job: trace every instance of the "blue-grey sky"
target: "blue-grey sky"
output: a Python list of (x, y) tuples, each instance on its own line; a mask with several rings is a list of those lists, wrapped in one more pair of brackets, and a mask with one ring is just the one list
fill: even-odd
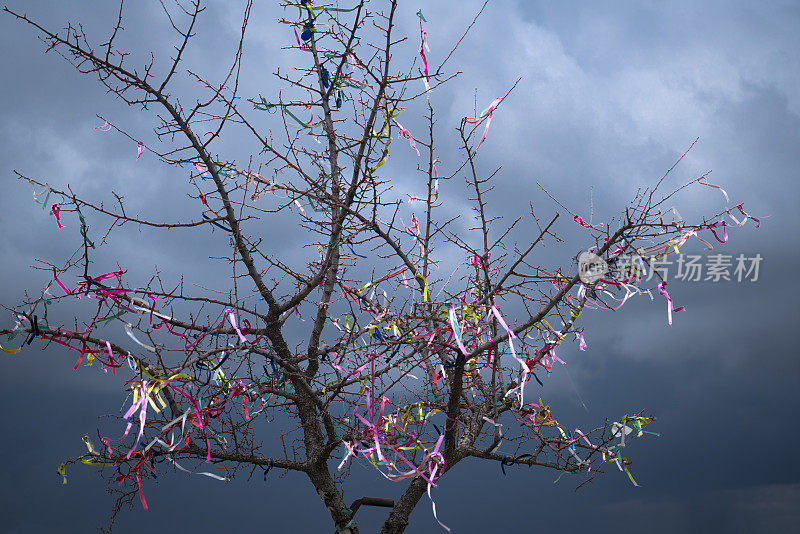
[[(484, 173), (502, 165), (492, 200), (495, 214), (525, 213), (530, 200), (542, 217), (556, 208), (536, 185), (537, 180), (574, 211), (588, 217), (590, 187), (593, 191), (595, 222), (615, 216), (637, 189), (654, 183), (697, 137), (701, 139), (669, 178), (675, 186), (712, 169), (711, 179), (764, 224), (734, 229), (715, 253), (763, 257), (758, 281), (671, 282), (670, 295), (687, 308), (667, 327), (664, 301), (640, 297), (617, 313), (584, 313), (588, 351), (565, 345), (560, 355), (569, 364), (553, 373), (541, 392), (569, 425), (583, 428), (640, 408), (658, 416), (651, 429), (662, 434), (635, 442), (629, 453), (639, 488), (613, 469), (576, 493), (573, 482), (549, 471), (512, 468), (505, 477), (497, 464), (465, 460), (434, 490), (440, 518), (457, 532), (560, 530), (607, 532), (644, 528), (651, 532), (789, 532), (800, 520), (800, 462), (794, 452), (800, 371), (795, 330), (798, 320), (796, 283), (800, 145), (800, 6), (795, 2), (532, 2), (493, 0), (448, 67), (463, 74), (431, 95), (439, 117), (440, 170), (457, 165), (456, 125), (522, 79), (495, 115), (478, 163)], [(41, 44), (30, 30), (3, 14), (0, 18), (3, 82), (0, 95), (0, 253), (3, 263), (0, 302), (11, 304), (48, 283), (48, 273), (31, 269), (37, 259), (60, 262), (75, 250), (76, 224), (67, 220), (69, 234), (57, 234), (52, 219), (32, 201), (30, 186), (14, 179), (12, 169), (108, 202), (111, 190), (127, 195), (128, 209), (171, 220), (191, 212), (184, 194), (185, 177), (147, 157), (135, 162), (136, 145), (121, 136), (96, 131), (98, 113), (152, 143), (153, 114), (126, 107)], [(2, 355), (0, 378), (5, 438), (0, 445), (0, 513), (3, 532), (86, 532), (105, 522), (112, 502), (93, 467), (73, 467), (66, 487), (54, 472), (63, 459), (81, 454), (83, 434), (93, 433), (100, 415), (117, 412), (124, 400), (119, 384), (95, 369), (72, 370), (72, 355), (54, 348), (42, 352), (36, 343), (18, 355)], [(120, 516), (116, 530), (236, 528), (240, 531), (313, 532), (330, 529), (328, 516), (309, 483), (298, 475), (240, 478), (228, 484), (171, 472), (146, 487), (150, 511), (138, 506)], [(220, 247), (220, 235), (198, 230), (187, 234), (121, 233), (98, 260), (98, 270), (124, 263), (130, 280), (146, 282), (156, 266), (173, 279), (183, 272), (191, 283), (213, 280), (225, 270), (205, 259)], [(304, 59), (295, 52), (278, 50), (294, 39), (273, 2), (256, 2), (246, 43), (243, 85), (248, 96), (273, 94), (280, 86), (269, 73)], [(481, 5), (474, 0), (401, 4), (398, 26), (412, 38), (404, 49), (412, 58), (418, 45), (417, 9), (425, 11), (432, 64), (441, 60)], [(187, 56), (187, 66), (216, 77), (229, 65), (241, 13), (239, 2), (211, 0)], [(117, 13), (113, 2), (8, 0), (7, 4), (54, 28), (81, 21), (97, 43), (105, 39)], [(175, 41), (156, 1), (138, 0), (125, 7), (126, 25), (120, 42), (141, 62), (149, 51), (166, 55)], [(365, 467), (356, 467), (345, 498), (398, 495), (401, 490)], [(558, 226), (568, 243), (548, 247), (540, 258), (549, 266), (563, 265), (589, 244), (568, 219)], [(386, 173), (394, 173), (398, 196), (414, 191), (415, 155), (397, 140)], [(720, 212), (726, 204), (718, 191), (701, 186), (676, 202), (683, 215)], [(425, 497), (414, 513), (409, 532), (440, 532)], [(466, 207), (462, 185), (455, 179), (441, 189), (453, 213)], [(250, 145), (234, 132), (217, 150), (244, 158)], [(271, 246), (296, 259), (302, 253), (277, 230)], [(382, 516), (377, 510), (361, 509), (362, 533), (375, 530)], [(412, 131), (421, 126), (422, 107), (405, 111), (403, 124)], [(199, 89), (184, 78), (176, 90), (192, 99)], [(66, 305), (58, 311), (65, 322), (70, 310)]]

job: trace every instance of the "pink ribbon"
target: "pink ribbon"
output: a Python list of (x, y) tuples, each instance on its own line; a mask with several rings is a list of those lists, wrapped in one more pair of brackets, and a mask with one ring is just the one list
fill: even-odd
[(412, 226), (406, 228), (409, 232), (414, 233), (418, 236), (419, 234), (419, 222), (415, 215), (412, 212)]
[(52, 207), (52, 212), (56, 219), (57, 223), (59, 229), (63, 228), (63, 226), (60, 221), (60, 207), (56, 204), (55, 203)]
[(353, 84), (359, 87), (364, 87), (374, 89), (374, 86), (369, 84), (368, 83), (353, 79), (350, 75), (345, 74), (341, 74), (340, 77), (342, 82)]
[(221, 329), (225, 322), (225, 316), (227, 315), (232, 326), (242, 342), (247, 342), (247, 340), (236, 324), (235, 316), (231, 309), (226, 309), (223, 313), (223, 317), (218, 327), (212, 330), (205, 331), (192, 343), (186, 345), (187, 350), (192, 348), (200, 342), (206, 335), (215, 333)]
[[(429, 469), (431, 470), (431, 479), (435, 480), (437, 472), (440, 466), (444, 465), (444, 460), (442, 456), (438, 451), (443, 441), (444, 434), (441, 434), (431, 456), (434, 457), (438, 457), (438, 461), (433, 460), (429, 463)], [(435, 503), (431, 495), (431, 487), (434, 485), (433, 482), (429, 482), (427, 488), (427, 494), (432, 504), (433, 515), (439, 525), (448, 532), (451, 532), (450, 528), (440, 521), (437, 515)], [(432, 467), (431, 463), (435, 463)]]
[(397, 120), (393, 120), (399, 128), (399, 132), (398, 137), (402, 137), (408, 140), (411, 148), (415, 150), (420, 157), (420, 152), (416, 147), (415, 140), (413, 136), (410, 131), (404, 128)]
[(225, 311), (229, 314), (229, 319), (230, 323), (238, 335), (241, 342), (243, 343), (247, 343), (247, 340), (239, 328), (236, 323), (234, 312), (229, 309)]
[(677, 312), (685, 310), (685, 306), (683, 306), (676, 308), (673, 307), (673, 301), (669, 295), (666, 289), (666, 282), (663, 281), (658, 284), (658, 290), (661, 295), (665, 296), (668, 302), (667, 308), (668, 314), (668, 321), (669, 325), (672, 325), (672, 311)]
[[(298, 34), (295, 28), (293, 28), (293, 29), (299, 49), (299, 50), (304, 51), (311, 52), (311, 49), (307, 47), (304, 47), (301, 42)], [(285, 23), (289, 23), (288, 21)]]
[(475, 150), (476, 153), (485, 139), (493, 116), (493, 113), (498, 104), (503, 100), (503, 97), (498, 97), (490, 104), (488, 108), (483, 111), (480, 116), (471, 118), (465, 118), (465, 122), (472, 124), (476, 124), (485, 118), (487, 118), (487, 120), (481, 140)]
[(338, 364), (332, 361), (332, 366), (344, 374), (348, 377), (357, 374), (368, 366), (370, 362), (365, 363), (351, 372), (349, 372)]
[(118, 367), (122, 365), (123, 364), (117, 365), (113, 357), (113, 352), (109, 341), (106, 341), (106, 345), (109, 356), (110, 365), (109, 365), (112, 369), (112, 374), (116, 375), (115, 374), (115, 370), (117, 366)]
[[(189, 400), (193, 407), (198, 420), (198, 423), (201, 430), (205, 430), (203, 422), (198, 405), (194, 398), (190, 395), (178, 388), (170, 384), (169, 383), (169, 387), (181, 394)], [(210, 441), (206, 435), (207, 449), (207, 457), (206, 462), (211, 462), (210, 447)]]
[(701, 184), (709, 187), (718, 189), (724, 196), (726, 200), (726, 203), (729, 202), (729, 198), (727, 192), (721, 187), (717, 185), (712, 184), (707, 181), (708, 180), (706, 176), (703, 176), (697, 180)]
[[(721, 221), (705, 227), (711, 231), (717, 241), (721, 243), (726, 243), (728, 239), (727, 230), (728, 223), (725, 221)], [(715, 230), (713, 229), (721, 226), (723, 229), (723, 239), (720, 239)]]
[(730, 217), (737, 225), (741, 227), (746, 223), (748, 219), (754, 220), (756, 224), (756, 228), (760, 227), (760, 219), (755, 217), (751, 216), (743, 210), (743, 205), (741, 204), (735, 207), (740, 211), (744, 218), (741, 222), (727, 210), (727, 212)]
[(510, 391), (513, 391), (519, 388), (520, 406), (524, 405), (524, 388), (530, 369), (525, 361), (519, 358), (516, 354), (513, 344), (512, 338), (516, 339), (517, 337), (511, 328), (510, 329), (499, 313), (499, 312), (494, 304), (489, 312), (494, 315), (500, 324), (508, 334), (508, 343), (512, 353), (512, 355), (521, 365), (523, 375), (519, 386)]
[[(148, 383), (145, 379), (141, 386), (141, 398), (134, 402), (125, 414), (124, 419), (128, 419), (139, 409), (140, 426), (136, 441), (132, 447), (127, 453), (126, 458), (130, 459), (142, 436), (145, 424), (146, 412), (148, 395), (147, 390)], [(130, 431), (133, 423), (129, 421), (121, 438), (114, 440), (110, 440), (107, 438), (102, 438), (102, 442), (106, 445), (109, 455), (114, 454), (109, 443), (117, 443), (125, 439)]]
[(576, 216), (572, 219), (583, 227), (588, 229), (599, 228), (604, 227), (603, 223), (597, 224), (599, 225), (594, 225), (586, 224), (583, 219), (579, 216), (576, 215)]
[[(80, 288), (86, 284), (86, 281), (79, 283), (72, 291), (68, 290), (58, 278), (57, 275), (56, 268), (53, 266), (52, 268), (54, 279), (66, 294), (69, 295), (76, 293)], [(109, 296), (115, 293), (132, 292), (133, 290), (114, 289), (108, 290), (101, 288), (99, 289), (93, 289), (92, 291), (102, 294), (105, 296)], [(95, 281), (100, 281), (115, 277), (123, 273), (123, 271), (113, 271), (94, 278)]]
[[(434, 182), (435, 198), (431, 202), (431, 204), (435, 203), (438, 199), (439, 195), (439, 179), (437, 170), (435, 164), (433, 166), (433, 171), (435, 180)], [(409, 203), (413, 203), (414, 200), (428, 203), (426, 199), (425, 199), (409, 195)]]
[(423, 81), (427, 92), (430, 90), (429, 79), (429, 72), (427, 59), (425, 55), (425, 50), (431, 51), (430, 50), (427, 44), (427, 33), (425, 30), (421, 30), (422, 37), (421, 42), (419, 49), (419, 55), (421, 56), (424, 68), (424, 74)]
[(56, 269), (53, 265), (52, 269), (54, 278), (57, 283), (62, 289), (65, 293), (69, 295), (73, 293), (72, 292), (68, 290), (58, 278), (56, 273)]
[(579, 342), (579, 350), (584, 351), (586, 350), (587, 344), (584, 338), (583, 334), (583, 330), (580, 331), (575, 333), (576, 337), (576, 338)]
[(461, 336), (460, 328), (458, 324), (457, 315), (453, 304), (451, 303), (449, 313), (449, 319), (451, 328), (455, 337), (456, 342), (463, 355), (467, 357), (468, 353), (462, 341)]

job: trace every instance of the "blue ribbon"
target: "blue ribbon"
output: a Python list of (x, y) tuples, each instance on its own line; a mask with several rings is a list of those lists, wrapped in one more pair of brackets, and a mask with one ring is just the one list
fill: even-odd
[(34, 320), (32, 324), (32, 330), (26, 342), (27, 345), (30, 345), (36, 336), (41, 334), (38, 325), (38, 315), (34, 315)]
[(330, 86), (329, 71), (323, 66), (320, 67), (321, 71), (321, 75), (323, 84), (323, 87), (327, 89)]
[(364, 259), (368, 258), (355, 252), (351, 243), (349, 242), (345, 243), (347, 244), (351, 251), (354, 255)]
[(520, 460), (527, 457), (532, 457), (532, 454), (523, 454), (511, 459), (510, 455), (506, 457), (501, 461), (501, 468), (503, 475), (507, 475), (505, 468), (506, 465), (511, 466), (518, 462)]
[(269, 462), (269, 464), (268, 464), (266, 469), (265, 470), (262, 466), (262, 469), (264, 469), (264, 482), (268, 481), (267, 480), (267, 475), (273, 466), (273, 461), (270, 457)]
[(536, 374), (532, 371), (530, 371), (530, 373), (535, 379), (539, 384), (540, 386), (544, 387), (543, 383), (541, 381)]
[(203, 214), (203, 218), (208, 221), (213, 225), (221, 229), (230, 233), (234, 232), (233, 231), (232, 229), (225, 226), (216, 221), (212, 221), (210, 217), (209, 217), (205, 214)]

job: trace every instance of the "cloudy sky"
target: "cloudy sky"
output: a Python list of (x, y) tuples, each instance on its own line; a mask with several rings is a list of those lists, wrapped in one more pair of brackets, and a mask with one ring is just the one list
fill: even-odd
[[(800, 147), (800, 7), (794, 2), (552, 2), (493, 0), (461, 49), (447, 66), (463, 74), (431, 96), (439, 117), (442, 168), (458, 163), (454, 126), (522, 79), (495, 116), (479, 162), (485, 172), (502, 165), (493, 199), (495, 213), (525, 213), (529, 200), (543, 217), (556, 209), (536, 185), (537, 180), (575, 212), (588, 216), (591, 189), (596, 222), (614, 217), (638, 188), (653, 184), (699, 136), (699, 141), (669, 179), (675, 186), (712, 169), (711, 180), (764, 223), (730, 231), (731, 239), (714, 253), (762, 257), (758, 281), (671, 282), (670, 295), (687, 308), (667, 327), (663, 301), (642, 297), (615, 314), (583, 314), (589, 351), (566, 345), (559, 355), (569, 363), (546, 381), (542, 393), (571, 425), (583, 427), (642, 408), (658, 417), (652, 428), (662, 436), (639, 440), (627, 452), (640, 487), (632, 487), (625, 476), (613, 470), (575, 493), (575, 483), (552, 472), (513, 468), (503, 477), (499, 465), (464, 461), (435, 490), (440, 517), (456, 532), (560, 530), (609, 532), (640, 527), (652, 532), (779, 532), (800, 521), (800, 462), (791, 445), (797, 438), (798, 378), (796, 282)], [(37, 260), (59, 262), (72, 253), (77, 242), (55, 232), (53, 222), (31, 199), (30, 186), (13, 178), (12, 169), (108, 202), (111, 190), (125, 194), (132, 210), (172, 219), (188, 212), (181, 177), (146, 156), (135, 162), (136, 145), (121, 137), (96, 131), (98, 114), (152, 140), (153, 115), (123, 106), (44, 47), (32, 32), (5, 14), (0, 17), (3, 81), (0, 102), (0, 254), (3, 262), (0, 301), (10, 305), (47, 284), (47, 273), (33, 269)], [(64, 487), (54, 470), (66, 458), (81, 454), (81, 436), (96, 428), (98, 414), (115, 413), (124, 400), (118, 384), (90, 368), (74, 372), (63, 350), (41, 351), (35, 343), (18, 355), (3, 355), (0, 376), (5, 439), (0, 443), (0, 514), (5, 532), (85, 532), (106, 521), (111, 501), (93, 468), (74, 467)], [(161, 477), (147, 488), (150, 511), (136, 507), (119, 518), (118, 532), (186, 528), (317, 532), (330, 527), (326, 511), (306, 480), (290, 475), (222, 483), (176, 474)], [(203, 260), (216, 251), (214, 238), (198, 231), (189, 239), (146, 233), (126, 233), (104, 250), (108, 271), (120, 260), (145, 282), (156, 265), (166, 274), (213, 279), (220, 267)], [(246, 45), (244, 88), (252, 94), (270, 94), (280, 87), (270, 75), (278, 66), (289, 68), (303, 57), (278, 49), (293, 40), (273, 2), (256, 2)], [(417, 9), (425, 11), (432, 63), (441, 60), (481, 5), (473, 0), (426, 4), (401, 2), (399, 27), (410, 36), (409, 61), (418, 45)], [(229, 0), (211, 0), (187, 57), (187, 67), (216, 76), (229, 64), (241, 9)], [(53, 28), (80, 21), (97, 43), (105, 39), (116, 15), (112, 2), (7, 0), (8, 5)], [(119, 44), (134, 51), (133, 62), (149, 53), (167, 54), (174, 40), (156, 2), (137, 0), (126, 7), (126, 29)], [(396, 496), (400, 490), (366, 468), (356, 468), (348, 496)], [(681, 214), (716, 213), (726, 206), (718, 191), (700, 187), (679, 199)], [(559, 226), (568, 243), (548, 249), (541, 262), (557, 267), (588, 245), (568, 220)], [(390, 172), (397, 173), (398, 189), (413, 188), (413, 156), (396, 142)], [(424, 498), (412, 517), (410, 532), (440, 532)], [(383, 515), (365, 508), (359, 514), (363, 532), (374, 531)], [(442, 192), (458, 211), (465, 193), (454, 180)], [(243, 151), (248, 145), (234, 135), (222, 146)], [(411, 131), (423, 122), (408, 109), (404, 123)], [(274, 247), (295, 254), (293, 244), (274, 236)], [(181, 80), (180, 94), (197, 95), (197, 86)]]

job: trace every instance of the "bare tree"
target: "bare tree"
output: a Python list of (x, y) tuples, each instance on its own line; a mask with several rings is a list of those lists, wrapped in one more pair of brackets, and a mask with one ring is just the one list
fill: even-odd
[[(584, 432), (559, 424), (547, 404), (525, 386), (559, 360), (556, 350), (566, 339), (584, 343), (578, 319), (585, 308), (617, 309), (635, 294), (657, 292), (667, 300), (670, 320), (674, 307), (662, 279), (648, 288), (644, 276), (655, 258), (677, 253), (687, 240), (703, 232), (727, 241), (725, 213), (739, 226), (751, 218), (739, 207), (692, 223), (683, 221), (668, 200), (685, 186), (710, 185), (704, 175), (667, 194), (660, 193), (666, 174), (651, 187), (637, 192), (615, 220), (593, 225), (560, 204), (542, 222), (533, 211), (505, 224), (488, 198), (497, 172), (481, 175), (475, 162), (495, 111), (502, 108), (503, 96), (445, 133), (457, 136), (463, 157), (457, 165), (437, 167), (437, 121), (429, 93), (452, 78), (444, 68), (471, 26), (436, 67), (428, 65), (424, 14), (420, 13), (419, 52), (397, 68), (393, 51), (408, 38), (394, 34), (398, 1), (361, 3), (347, 9), (305, 1), (284, 4), (302, 66), (292, 73), (275, 72), (290, 94), (309, 95), (302, 100), (240, 94), (240, 66), (253, 0), (245, 0), (238, 48), (224, 78), (215, 82), (180, 66), (204, 9), (201, 0), (189, 0), (162, 8), (180, 41), (168, 63), (133, 67), (114, 41), (122, 30), (123, 4), (108, 41), (94, 45), (79, 24), (54, 32), (7, 6), (4, 11), (32, 28), (47, 45), (126, 104), (153, 113), (155, 143), (141, 143), (122, 126), (106, 121), (102, 127), (138, 142), (138, 148), (190, 178), (186, 190), (202, 216), (190, 221), (153, 220), (128, 213), (121, 194), (113, 207), (20, 173), (60, 226), (62, 217), (77, 217), (82, 240), (74, 255), (60, 265), (48, 265), (54, 280), (36, 297), (8, 308), (17, 327), (2, 331), (10, 340), (21, 333), (26, 343), (57, 343), (76, 351), (77, 364), (98, 362), (105, 370), (132, 370), (123, 436), (85, 438), (87, 453), (60, 466), (61, 475), (75, 462), (104, 467), (121, 489), (112, 513), (139, 497), (144, 507), (146, 479), (170, 466), (225, 480), (243, 471), (278, 469), (303, 473), (313, 483), (338, 532), (359, 532), (354, 515), (361, 504), (391, 507), (381, 532), (402, 533), (415, 506), (447, 472), (468, 457), (583, 474), (588, 481), (612, 462), (631, 476), (622, 452), (627, 434), (642, 435), (650, 417), (636, 412)], [(97, 274), (92, 264), (115, 230), (128, 224), (184, 232), (203, 226), (230, 239), (226, 261), (231, 274), (227, 293), (188, 292), (181, 280), (131, 280), (124, 268)], [(407, 225), (408, 209), (380, 168), (388, 161), (394, 133), (419, 154), (426, 188), (408, 199), (421, 213)], [(554, 268), (537, 265), (533, 252), (540, 244), (558, 239), (553, 228), (561, 213), (584, 228), (592, 248)], [(348, 505), (342, 485), (352, 461), (366, 461), (403, 487), (397, 500), (365, 497)], [(442, 219), (438, 183), (464, 177), (476, 224), (467, 234), (453, 230), (455, 218)], [(317, 255), (300, 265), (273, 253), (280, 237), (268, 230), (274, 221), (291, 219), (300, 227), (292, 237)], [(247, 161), (229, 161), (214, 151), (230, 126), (248, 132), (261, 149)], [(414, 136), (397, 121), (401, 111), (415, 106), (428, 125), (425, 135)], [(190, 105), (171, 93), (176, 78), (194, 80), (199, 94)], [(71, 323), (53, 313), (58, 302), (87, 296)], [(533, 239), (521, 244), (511, 239), (519, 223), (537, 228)], [(116, 323), (124, 341), (110, 342), (97, 329)], [(262, 445), (256, 432), (267, 427), (283, 446)], [(107, 222), (102, 238), (89, 226)], [(256, 124), (270, 118), (267, 130)]]

